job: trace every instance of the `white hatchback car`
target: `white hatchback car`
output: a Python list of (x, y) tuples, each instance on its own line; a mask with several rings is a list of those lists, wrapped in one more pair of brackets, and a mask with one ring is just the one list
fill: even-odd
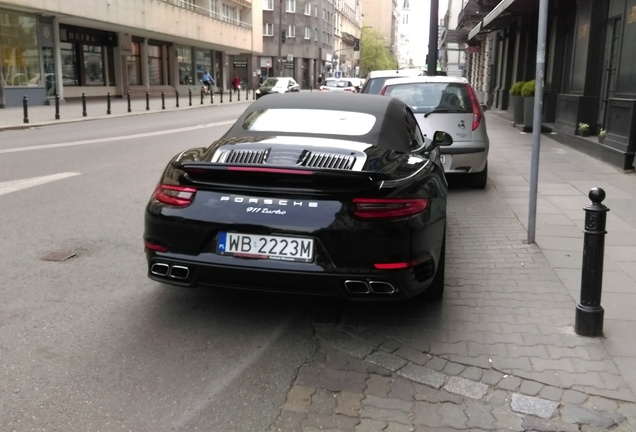
[(487, 107), (481, 106), (474, 91), (465, 78), (442, 76), (416, 76), (418, 77), (394, 78), (386, 81), (380, 94), (396, 97), (411, 106), (423, 134), (431, 138), (437, 129), (451, 134), (453, 141), (453, 146), (441, 148), (442, 160), (446, 173), (467, 175), (472, 186), (476, 188), (485, 188), (487, 181), (489, 142), (483, 110)]

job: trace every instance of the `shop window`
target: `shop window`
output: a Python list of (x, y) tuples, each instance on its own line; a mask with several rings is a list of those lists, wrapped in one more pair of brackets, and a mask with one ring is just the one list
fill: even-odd
[(131, 45), (131, 54), (127, 56), (127, 67), (128, 85), (141, 85), (141, 69), (140, 42), (133, 41)]
[(162, 47), (154, 45), (148, 45), (148, 63), (149, 85), (160, 85), (164, 84), (163, 79), (162, 54)]
[(190, 85), (194, 84), (194, 77), (192, 72), (193, 70), (192, 51), (192, 47), (178, 47), (177, 51), (179, 67), (179, 85)]
[(41, 75), (40, 62), (37, 40), (37, 22), (35, 17), (18, 12), (8, 11), (0, 11), (1, 30), (0, 35), (0, 65), (5, 86), (39, 86), (44, 85)]
[(77, 68), (78, 64), (77, 57), (77, 53), (73, 43), (61, 42), (60, 46), (62, 65), (62, 82), (64, 86), (75, 86), (79, 85), (79, 76)]
[(105, 85), (104, 72), (105, 71), (103, 57), (102, 47), (100, 46), (83, 45), (83, 60), (85, 75), (85, 85), (90, 86), (94, 85), (99, 86)]

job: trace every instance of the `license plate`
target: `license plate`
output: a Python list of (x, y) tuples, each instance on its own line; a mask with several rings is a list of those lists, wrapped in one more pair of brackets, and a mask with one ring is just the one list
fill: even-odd
[(220, 232), (218, 237), (217, 250), (218, 254), (260, 259), (267, 259), (289, 261), (309, 262), (313, 261), (314, 249), (314, 240), (309, 238), (259, 235), (227, 232)]

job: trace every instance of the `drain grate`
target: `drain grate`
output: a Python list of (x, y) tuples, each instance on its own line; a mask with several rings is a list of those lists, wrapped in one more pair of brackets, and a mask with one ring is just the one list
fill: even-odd
[(45, 261), (49, 261), (62, 262), (67, 260), (77, 255), (75, 252), (69, 251), (60, 250), (58, 251), (53, 251), (43, 255), (40, 259)]

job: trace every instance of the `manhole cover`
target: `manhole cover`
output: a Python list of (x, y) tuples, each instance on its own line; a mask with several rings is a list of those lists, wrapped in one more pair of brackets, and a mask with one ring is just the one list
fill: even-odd
[(54, 251), (48, 253), (41, 257), (41, 260), (47, 261), (51, 261), (62, 262), (70, 258), (75, 256), (76, 254), (75, 252), (67, 251)]

